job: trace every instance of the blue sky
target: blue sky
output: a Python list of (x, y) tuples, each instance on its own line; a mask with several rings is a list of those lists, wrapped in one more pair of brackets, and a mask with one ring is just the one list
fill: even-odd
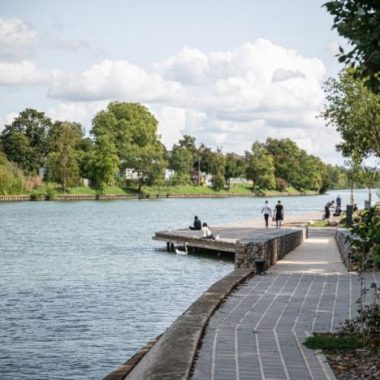
[(242, 153), (257, 139), (263, 141), (268, 137), (294, 139), (301, 147), (331, 163), (341, 163), (342, 159), (333, 147), (340, 139), (334, 129), (325, 127), (323, 120), (315, 118), (323, 106), (324, 96), (321, 85), (327, 77), (336, 75), (340, 68), (334, 55), (338, 45), (344, 43), (331, 28), (332, 19), (322, 7), (323, 1), (311, 0), (234, 0), (175, 1), (163, 0), (54, 1), (2, 0), (0, 5), (0, 129), (26, 107), (33, 107), (45, 112), (54, 119), (80, 121), (89, 131), (93, 116), (111, 101), (130, 101), (145, 103), (159, 120), (159, 133), (169, 149), (184, 133), (194, 135), (198, 141), (214, 147), (222, 147), (225, 152), (233, 151)]

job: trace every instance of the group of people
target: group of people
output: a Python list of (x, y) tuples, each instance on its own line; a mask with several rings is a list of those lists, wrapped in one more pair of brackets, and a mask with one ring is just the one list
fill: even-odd
[(276, 222), (276, 228), (280, 228), (283, 220), (284, 220), (284, 208), (280, 200), (279, 199), (277, 203), (272, 214), (272, 210), (267, 200), (266, 200), (264, 205), (262, 208), (261, 212), (264, 216), (265, 223), (265, 227), (268, 228), (269, 226), (269, 218), (272, 217), (272, 220)]
[[(267, 200), (262, 208), (261, 212), (264, 216), (266, 229), (269, 227), (269, 218), (276, 222), (276, 228), (280, 228), (284, 219), (284, 208), (280, 200), (277, 203), (274, 209), (273, 214), (271, 208)], [(193, 225), (188, 228), (194, 230), (202, 230), (202, 234), (203, 238), (214, 239), (216, 238), (207, 224), (208, 223), (202, 223), (198, 216), (195, 215)]]
[(202, 230), (202, 234), (203, 238), (214, 239), (216, 238), (213, 234), (209, 227), (208, 227), (207, 223), (202, 223), (198, 216), (195, 216), (194, 219), (193, 226), (190, 226), (188, 227), (192, 230)]

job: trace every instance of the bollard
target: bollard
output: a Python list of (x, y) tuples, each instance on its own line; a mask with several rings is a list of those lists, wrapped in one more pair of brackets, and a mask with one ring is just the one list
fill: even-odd
[(255, 260), (256, 270), (256, 274), (260, 274), (258, 275), (264, 274), (264, 268), (265, 260), (263, 259), (257, 259)]

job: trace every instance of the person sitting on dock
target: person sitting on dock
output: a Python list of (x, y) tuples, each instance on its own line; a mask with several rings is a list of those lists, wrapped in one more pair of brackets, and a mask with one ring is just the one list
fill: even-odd
[(194, 221), (193, 226), (189, 226), (190, 229), (193, 230), (200, 230), (202, 229), (202, 225), (201, 220), (197, 217), (199, 216), (195, 216), (194, 219)]
[(215, 239), (214, 234), (213, 236), (212, 232), (208, 226), (207, 223), (203, 223), (202, 231), (203, 235), (203, 238), (211, 239)]

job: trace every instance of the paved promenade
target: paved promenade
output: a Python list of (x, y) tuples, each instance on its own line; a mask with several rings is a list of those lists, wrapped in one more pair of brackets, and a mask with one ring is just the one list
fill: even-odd
[[(334, 238), (335, 229), (310, 229), (310, 238), (274, 266), (266, 275), (253, 277), (227, 298), (223, 305), (214, 313), (210, 320), (194, 365), (192, 379), (197, 380), (289, 379), (293, 380), (320, 379), (331, 379), (335, 378), (323, 355), (308, 349), (302, 344), (307, 336), (314, 331), (334, 331), (341, 322), (355, 314), (356, 310), (356, 301), (359, 296), (359, 283), (356, 273), (347, 273), (340, 259)], [(371, 273), (365, 278), (368, 284), (376, 281), (380, 284), (380, 275)]]

